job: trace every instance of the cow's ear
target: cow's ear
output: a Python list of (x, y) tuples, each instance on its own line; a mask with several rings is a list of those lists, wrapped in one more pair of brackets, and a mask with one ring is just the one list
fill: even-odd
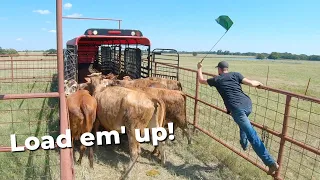
[(89, 83), (91, 83), (91, 79), (87, 77), (83, 78)]

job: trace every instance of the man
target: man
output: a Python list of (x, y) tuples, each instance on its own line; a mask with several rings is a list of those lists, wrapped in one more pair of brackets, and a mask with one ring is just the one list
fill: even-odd
[(252, 110), (252, 103), (250, 97), (248, 96), (242, 91), (241, 84), (245, 84), (255, 88), (263, 84), (258, 81), (254, 80), (250, 80), (244, 77), (240, 73), (236, 72), (228, 72), (229, 64), (225, 61), (220, 61), (216, 67), (219, 75), (209, 79), (204, 79), (202, 73), (202, 64), (199, 62), (197, 66), (198, 68), (198, 78), (200, 83), (215, 87), (221, 96), (227, 109), (228, 114), (231, 114), (234, 120), (238, 125), (240, 129), (240, 143), (243, 149), (246, 150), (248, 146), (248, 141), (249, 141), (257, 155), (261, 158), (265, 165), (269, 167), (269, 171), (266, 173), (269, 175), (273, 174), (274, 172), (278, 170), (279, 166), (271, 156), (251, 124), (248, 118)]

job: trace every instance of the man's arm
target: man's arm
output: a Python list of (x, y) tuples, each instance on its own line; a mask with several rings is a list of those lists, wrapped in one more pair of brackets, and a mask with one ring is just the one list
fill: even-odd
[(202, 64), (199, 62), (197, 66), (198, 68), (198, 79), (200, 84), (204, 84), (208, 85), (207, 81), (208, 80), (203, 78), (202, 69)]
[(247, 78), (243, 78), (242, 81), (243, 84), (248, 85), (252, 87), (257, 87), (261, 85), (261, 86), (264, 85), (260, 82), (255, 80), (251, 80)]

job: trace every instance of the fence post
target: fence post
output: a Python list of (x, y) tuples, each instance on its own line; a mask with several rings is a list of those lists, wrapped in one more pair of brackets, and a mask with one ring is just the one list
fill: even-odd
[(158, 76), (157, 75), (157, 64), (158, 63), (154, 62), (154, 77)]
[[(67, 111), (66, 99), (64, 89), (64, 68), (63, 51), (63, 47), (62, 24), (62, 0), (56, 0), (56, 25), (57, 51), (57, 55), (58, 77), (58, 81), (59, 103), (60, 107), (59, 111), (60, 123), (60, 133), (62, 134), (66, 134), (66, 129), (68, 129), (69, 124), (68, 120)], [(73, 159), (73, 153), (72, 148), (68, 148), (60, 149), (60, 179), (63, 180), (73, 180), (74, 178)], [(62, 143), (66, 144), (65, 139), (64, 139)]]
[(196, 127), (198, 118), (197, 119), (198, 113), (198, 102), (199, 88), (199, 84), (198, 71), (196, 74), (196, 88), (195, 97), (194, 112), (194, 118), (193, 122), (194, 126), (193, 128), (193, 132), (195, 132)]
[(12, 55), (10, 55), (11, 65), (11, 78), (13, 83), (14, 77), (14, 75), (13, 70), (14, 72), (13, 67), (13, 59)]
[(288, 121), (290, 112), (290, 108), (291, 96), (287, 95), (286, 98), (285, 110), (283, 124), (281, 137), (280, 146), (279, 150), (278, 157), (277, 161), (279, 165), (279, 168), (275, 175), (274, 179), (279, 179), (281, 175), (281, 172), (280, 174), (282, 167), (283, 156), (285, 141), (285, 137), (287, 134)]

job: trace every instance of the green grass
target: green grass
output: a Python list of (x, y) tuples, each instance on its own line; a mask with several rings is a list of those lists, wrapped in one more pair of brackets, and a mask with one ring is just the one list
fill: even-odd
[[(25, 144), (25, 139), (31, 136), (36, 136), (39, 140), (43, 136), (50, 135), (55, 138), (59, 133), (58, 98), (38, 98), (34, 99), (27, 99), (5, 100), (0, 100), (0, 146), (11, 147), (10, 134), (16, 134), (17, 145), (21, 146)], [(30, 57), (14, 57), (14, 60), (27, 60), (25, 61), (13, 61), (12, 66), (10, 62), (3, 62), (11, 58), (5, 57), (1, 57), (0, 62), (3, 68), (9, 68), (13, 67), (14, 71), (11, 75), (11, 70), (0, 70), (0, 78), (5, 80), (0, 80), (0, 94), (13, 94), (36, 93), (57, 92), (56, 68), (56, 61), (50, 60), (55, 58), (28, 56)], [(59, 153), (55, 150), (46, 151), (42, 150), (37, 151), (13, 152), (4, 152), (0, 153), (0, 169), (1, 179), (59, 179), (60, 173)], [(50, 69), (40, 69), (34, 70), (30, 68), (48, 68)], [(27, 77), (36, 77), (33, 79), (22, 79)], [(31, 61), (43, 59), (46, 61)], [(46, 75), (47, 79), (40, 79)], [(11, 80), (13, 74), (13, 78), (21, 78)], [(49, 82), (38, 82), (44, 80)], [(28, 68), (30, 69), (18, 69), (20, 68)]]
[[(197, 165), (215, 163), (224, 168), (217, 168), (213, 176), (201, 176), (217, 179), (270, 179), (272, 178), (253, 165), (202, 133), (198, 133), (194, 137), (194, 143), (190, 146), (178, 143), (171, 146), (172, 156), (172, 163), (179, 164), (176, 156), (184, 158), (183, 164), (194, 163), (192, 167), (187, 168), (182, 165), (170, 166), (166, 169), (162, 169), (159, 178), (172, 176), (173, 179), (196, 178), (192, 172), (197, 172)], [(309, 77), (311, 80), (307, 95), (320, 98), (320, 81), (317, 77), (320, 66), (319, 62), (298, 61), (242, 60), (233, 60), (238, 57), (228, 56), (211, 56), (203, 61), (203, 72), (216, 73), (215, 65), (221, 60), (227, 60), (230, 65), (230, 71), (239, 71), (246, 77), (258, 80), (266, 84), (268, 67), (269, 71), (268, 86), (297, 93), (304, 94)], [(0, 100), (0, 146), (10, 146), (10, 134), (17, 134), (18, 144), (23, 145), (25, 139), (29, 136), (35, 136), (39, 137), (49, 134), (57, 137), (59, 131), (58, 110), (58, 98), (38, 98), (40, 99), (12, 100)], [(1, 179), (36, 179), (42, 177), (41, 179), (59, 179), (59, 154), (55, 151), (40, 151), (35, 152), (13, 153), (0, 153), (0, 169)], [(288, 132), (289, 136), (313, 147), (319, 148), (320, 115), (320, 105), (292, 98)], [(284, 109), (285, 96), (262, 90), (243, 86), (244, 91), (249, 94), (254, 104), (250, 120), (269, 127), (281, 133)], [(239, 151), (245, 153), (258, 163), (262, 163), (250, 147), (249, 152), (244, 152), (240, 149), (238, 128), (230, 117), (202, 103), (198, 103), (198, 125), (209, 131), (214, 135)], [(287, 142), (286, 144), (284, 162), (285, 167), (281, 173), (285, 179), (313, 179), (320, 179), (320, 163), (319, 157)], [(49, 82), (32, 82), (25, 80), (15, 80), (20, 83), (11, 82), (11, 70), (0, 70), (0, 78), (8, 78), (0, 82), (0, 94), (14, 93), (51, 92), (57, 91), (56, 80)], [(97, 167), (93, 172), (87, 166), (87, 159), (86, 155), (82, 166), (76, 166), (76, 179), (82, 179), (86, 177), (100, 177), (98, 171), (115, 172), (108, 177), (116, 178), (119, 174), (117, 166), (109, 168), (110, 158), (115, 161), (113, 152), (102, 150), (95, 152)], [(201, 85), (199, 95), (200, 99), (224, 109), (223, 101), (215, 89)], [(195, 95), (195, 73), (181, 70), (179, 75), (184, 91), (193, 96)], [(42, 69), (40, 70), (15, 70), (14, 77), (47, 76), (49, 81), (57, 71), (53, 69)], [(44, 62), (14, 62), (14, 68), (25, 67), (31, 68), (36, 67), (57, 67), (54, 61)], [(180, 66), (196, 70), (197, 61), (203, 56), (192, 57), (192, 55), (180, 55)], [(280, 139), (270, 135), (267, 146), (273, 156), (277, 158)], [(188, 98), (188, 120), (193, 122), (194, 101)], [(28, 59), (49, 59), (54, 57), (36, 57), (29, 56)], [(12, 63), (2, 62), (0, 61), (4, 68), (10, 68)], [(143, 170), (147, 167), (138, 165), (137, 169)], [(140, 177), (140, 174), (133, 174), (133, 177)], [(125, 164), (126, 160), (120, 159), (121, 163)], [(262, 132), (256, 128), (260, 137)], [(21, 59), (24, 57), (15, 57)], [(197, 159), (193, 159), (191, 155)]]

